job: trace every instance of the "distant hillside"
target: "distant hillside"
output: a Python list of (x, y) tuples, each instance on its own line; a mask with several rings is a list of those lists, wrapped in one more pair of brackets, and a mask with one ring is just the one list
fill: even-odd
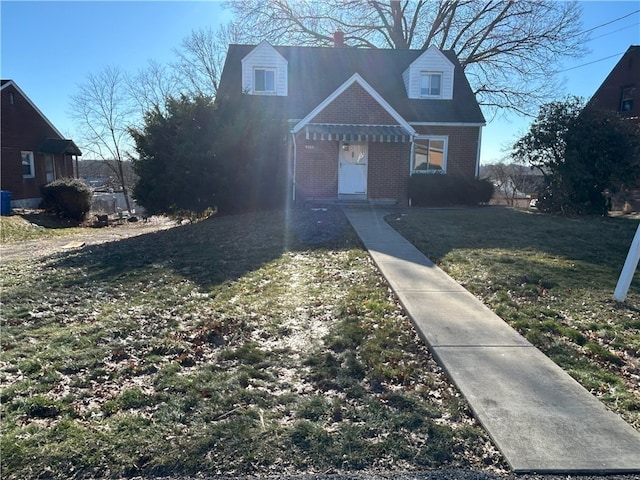
[[(121, 189), (116, 175), (117, 165), (115, 160), (94, 160), (84, 159), (78, 161), (78, 171), (79, 177), (95, 188), (106, 189), (111, 189), (116, 191)], [(130, 160), (123, 162), (123, 172), (128, 189), (132, 187), (136, 180), (136, 176), (134, 172)]]

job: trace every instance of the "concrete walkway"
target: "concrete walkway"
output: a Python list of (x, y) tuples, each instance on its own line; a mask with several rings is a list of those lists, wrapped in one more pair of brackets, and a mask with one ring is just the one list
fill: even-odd
[(344, 207), (343, 210), (380, 270), (386, 278), (437, 360), (465, 397), (476, 415), (515, 472), (562, 473), (640, 473), (640, 433), (612, 412), (553, 362), (434, 264), (385, 222), (383, 218), (387, 212), (370, 207)]

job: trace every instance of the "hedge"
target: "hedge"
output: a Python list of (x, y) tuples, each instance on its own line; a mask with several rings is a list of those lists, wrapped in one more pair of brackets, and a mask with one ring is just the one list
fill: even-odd
[(409, 181), (409, 196), (412, 206), (452, 206), (461, 205), (468, 206), (488, 203), (492, 197), (494, 190), (493, 184), (489, 180), (459, 175), (441, 174), (413, 174)]
[(51, 213), (67, 218), (77, 220), (83, 220), (86, 214), (90, 211), (92, 199), (92, 190), (82, 180), (71, 178), (61, 178), (41, 187), (42, 200), (41, 207)]

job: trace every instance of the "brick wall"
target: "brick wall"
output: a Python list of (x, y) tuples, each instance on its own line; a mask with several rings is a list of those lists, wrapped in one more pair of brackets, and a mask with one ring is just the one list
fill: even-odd
[[(338, 195), (338, 155), (339, 141), (315, 141), (305, 140), (303, 131), (296, 136), (297, 155), (296, 164), (296, 198), (300, 200), (319, 199), (336, 199)], [(410, 165), (410, 143), (392, 143), (370, 142), (368, 149), (367, 195), (370, 200), (393, 200), (405, 204), (408, 198), (407, 187)]]
[(419, 135), (429, 135), (448, 136), (447, 167), (447, 173), (471, 176), (475, 176), (476, 172), (476, 162), (478, 151), (478, 136), (480, 127), (451, 127), (429, 126), (413, 126)]
[[(338, 153), (339, 141), (315, 141), (305, 140), (304, 130), (296, 135), (296, 198), (301, 200), (314, 199), (336, 199), (338, 195)], [(410, 143), (388, 143), (370, 142), (368, 152), (367, 195), (370, 200), (394, 200), (402, 204), (407, 202), (411, 147)], [(392, 125), (398, 123), (357, 83), (351, 86), (314, 118), (310, 123), (364, 124), (373, 125)], [(448, 136), (447, 173), (475, 176), (479, 127), (429, 127), (415, 127), (419, 134)]]
[[(307, 141), (303, 131), (296, 135), (296, 198), (303, 200), (308, 199), (336, 199), (338, 195), (338, 155), (339, 141)], [(369, 142), (368, 158), (367, 190), (369, 199), (391, 199), (406, 202), (410, 144)], [(323, 123), (377, 125), (394, 125), (398, 122), (361, 86), (355, 82), (313, 119), (310, 123)]]
[[(36, 152), (47, 138), (61, 138), (37, 112), (12, 84), (2, 89), (1, 106), (1, 161), (0, 180), (2, 189), (11, 191), (13, 200), (40, 198), (40, 186), (46, 183), (45, 155)], [(21, 151), (32, 151), (34, 155), (35, 178), (23, 178), (21, 164)], [(56, 175), (73, 176), (73, 165), (71, 157), (56, 156)], [(13, 104), (9, 97), (13, 95)]]
[(389, 113), (380, 106), (376, 100), (372, 98), (360, 84), (354, 83), (348, 88), (321, 112), (311, 120), (311, 123), (365, 124), (370, 125), (394, 125), (398, 123)]
[[(589, 105), (600, 109), (618, 112), (624, 117), (631, 117), (636, 123), (640, 123), (640, 46), (635, 46), (629, 48), (622, 58), (616, 65), (590, 100)], [(632, 108), (628, 111), (620, 112), (622, 96), (622, 89), (627, 87), (635, 87), (631, 89)]]
[(317, 199), (336, 199), (338, 194), (338, 142), (330, 141), (313, 141), (305, 140), (304, 131), (296, 135), (296, 198), (300, 200)]
[(408, 194), (407, 190), (410, 167), (410, 158), (411, 146), (410, 142), (402, 143), (375, 143), (369, 143), (368, 162), (368, 195), (370, 199), (381, 200), (394, 200), (402, 204), (407, 204)]

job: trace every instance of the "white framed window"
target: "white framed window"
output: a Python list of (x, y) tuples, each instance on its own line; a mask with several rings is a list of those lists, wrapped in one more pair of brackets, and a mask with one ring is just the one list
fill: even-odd
[(421, 97), (438, 97), (438, 98), (442, 96), (442, 73), (438, 72), (421, 72), (420, 81), (420, 93)]
[(447, 151), (448, 137), (421, 136), (414, 139), (413, 149), (412, 168), (412, 173), (446, 173)]
[(276, 94), (276, 87), (275, 83), (276, 75), (276, 68), (254, 68), (254, 93), (265, 94)]
[(22, 163), (22, 174), (23, 178), (34, 178), (35, 174), (34, 155), (32, 151), (21, 151)]

